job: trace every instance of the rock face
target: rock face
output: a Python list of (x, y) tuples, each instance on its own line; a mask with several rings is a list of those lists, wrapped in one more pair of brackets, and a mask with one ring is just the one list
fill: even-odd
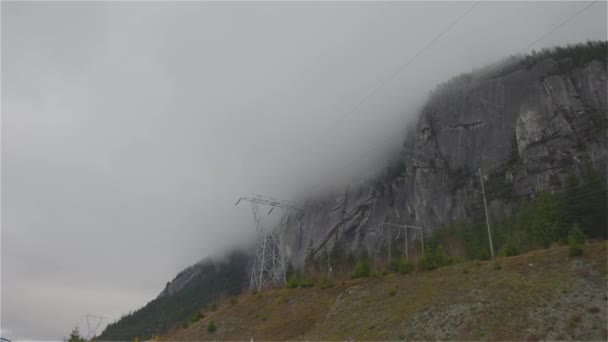
[(160, 298), (168, 296), (172, 296), (182, 291), (185, 287), (190, 285), (194, 281), (199, 279), (196, 278), (204, 278), (208, 272), (210, 268), (213, 269), (210, 265), (212, 264), (212, 260), (206, 259), (183, 270), (171, 281), (167, 283), (165, 287), (159, 294), (157, 298)]
[[(403, 167), (400, 173), (381, 176), (367, 184), (351, 187), (338, 195), (308, 201), (302, 205), (305, 214), (290, 216), (283, 237), (287, 256), (296, 267), (303, 264), (307, 248), (311, 243), (315, 252), (330, 248), (337, 241), (352, 252), (367, 251), (369, 256), (378, 253), (386, 240), (381, 226), (384, 221), (423, 226), (426, 233), (456, 220), (470, 220), (484, 208), (480, 193), (480, 180), (476, 173), (480, 167), (483, 171), (491, 219), (500, 220), (512, 211), (521, 197), (530, 196), (541, 189), (558, 189), (569, 172), (579, 173), (582, 165), (589, 161), (604, 175), (608, 156), (606, 139), (607, 93), (607, 75), (605, 61), (596, 60), (562, 71), (570, 61), (547, 59), (531, 64), (518, 64), (505, 71), (464, 75), (451, 80), (437, 89), (420, 114), (415, 133), (405, 143), (402, 155)], [(410, 231), (410, 243), (416, 231)]]

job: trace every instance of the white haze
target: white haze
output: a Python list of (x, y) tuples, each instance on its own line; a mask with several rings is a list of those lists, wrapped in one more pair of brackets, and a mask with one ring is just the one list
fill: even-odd
[[(76, 324), (86, 333), (84, 313), (102, 314), (112, 320), (152, 299), (179, 270), (207, 256), (215, 255), (247, 240), (253, 231), (250, 210), (245, 206), (233, 207), (238, 196), (254, 192), (290, 199), (359, 181), (382, 168), (391, 154), (399, 151), (407, 126), (412, 124), (429, 91), (440, 81), (515, 53), (589, 3), (575, 2), (482, 3), (359, 108), (333, 128), (328, 129), (473, 4), (464, 2), (292, 3), (116, 2), (2, 2), (2, 149), (1, 334), (10, 339), (61, 340)], [(601, 1), (535, 45), (535, 48), (606, 38), (606, 3)]]

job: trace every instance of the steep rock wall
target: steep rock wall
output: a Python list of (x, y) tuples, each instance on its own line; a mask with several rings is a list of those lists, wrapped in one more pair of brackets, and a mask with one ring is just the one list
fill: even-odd
[(606, 136), (607, 92), (607, 75), (604, 61), (594, 60), (580, 67), (561, 72), (562, 66), (572, 62), (565, 60), (556, 61), (550, 58), (531, 65), (524, 65), (493, 76), (474, 74), (460, 76), (439, 87), (431, 97), (420, 115), (414, 136), (405, 142), (402, 157), (404, 168), (398, 176), (381, 176), (365, 184), (351, 187), (340, 194), (303, 202), (304, 215), (291, 215), (282, 237), (287, 256), (296, 267), (303, 264), (307, 248), (311, 243), (315, 252), (330, 248), (338, 240), (349, 250), (355, 252), (366, 250), (369, 255), (377, 254), (385, 242), (381, 223), (387, 221), (424, 226), (427, 233), (455, 220), (471, 220), (482, 208), (477, 170), (483, 168), (488, 195), (491, 219), (498, 220), (509, 215), (521, 197), (530, 196), (542, 189), (557, 188), (569, 172), (579, 172), (582, 164), (589, 161), (599, 170), (606, 170), (607, 152)]

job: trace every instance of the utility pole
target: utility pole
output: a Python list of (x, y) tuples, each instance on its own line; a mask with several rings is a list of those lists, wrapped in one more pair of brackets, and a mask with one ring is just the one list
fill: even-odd
[(390, 228), (388, 231), (387, 243), (388, 247), (388, 261), (390, 265), (391, 259), (391, 239)]
[(484, 183), (483, 179), (482, 170), (480, 167), (478, 170), (479, 175), (482, 193), (484, 206), (485, 213), (487, 226), (488, 236), (491, 255), (492, 259), (494, 259), (494, 252), (492, 238), (490, 225), (487, 206), (487, 202), (485, 194)]
[(420, 229), (421, 233), (422, 249), (422, 253), (424, 256), (424, 226), (421, 226)]
[[(387, 222), (383, 223), (386, 225), (402, 228), (404, 229), (405, 236), (404, 247), (405, 256), (406, 260), (409, 260), (408, 249), (408, 239), (407, 235), (408, 231), (408, 228), (415, 229), (421, 231), (421, 242), (422, 252), (424, 255), (424, 238), (423, 227), (414, 226), (410, 225), (403, 225)], [(389, 248), (389, 262), (390, 260), (390, 246)]]

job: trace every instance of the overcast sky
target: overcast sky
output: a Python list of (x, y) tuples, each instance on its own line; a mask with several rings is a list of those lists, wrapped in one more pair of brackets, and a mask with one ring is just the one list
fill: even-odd
[[(1, 3), (2, 74), (1, 179), (1, 334), (8, 339), (61, 340), (77, 323), (86, 334), (85, 313), (99, 314), (114, 319), (154, 298), (178, 271), (206, 256), (215, 255), (245, 240), (254, 230), (247, 206), (233, 208), (236, 197), (253, 191), (290, 200), (362, 179), (384, 166), (389, 155), (399, 149), (406, 131), (432, 87), (447, 78), (497, 60), (522, 49), (588, 4), (579, 2), (539, 3), (481, 3), (391, 81), (382, 83), (474, 4), (470, 3), (220, 3), (119, 2)], [(535, 48), (594, 39), (606, 40), (606, 2), (599, 2), (535, 45)], [(351, 114), (346, 115), (381, 83), (385, 85)]]

